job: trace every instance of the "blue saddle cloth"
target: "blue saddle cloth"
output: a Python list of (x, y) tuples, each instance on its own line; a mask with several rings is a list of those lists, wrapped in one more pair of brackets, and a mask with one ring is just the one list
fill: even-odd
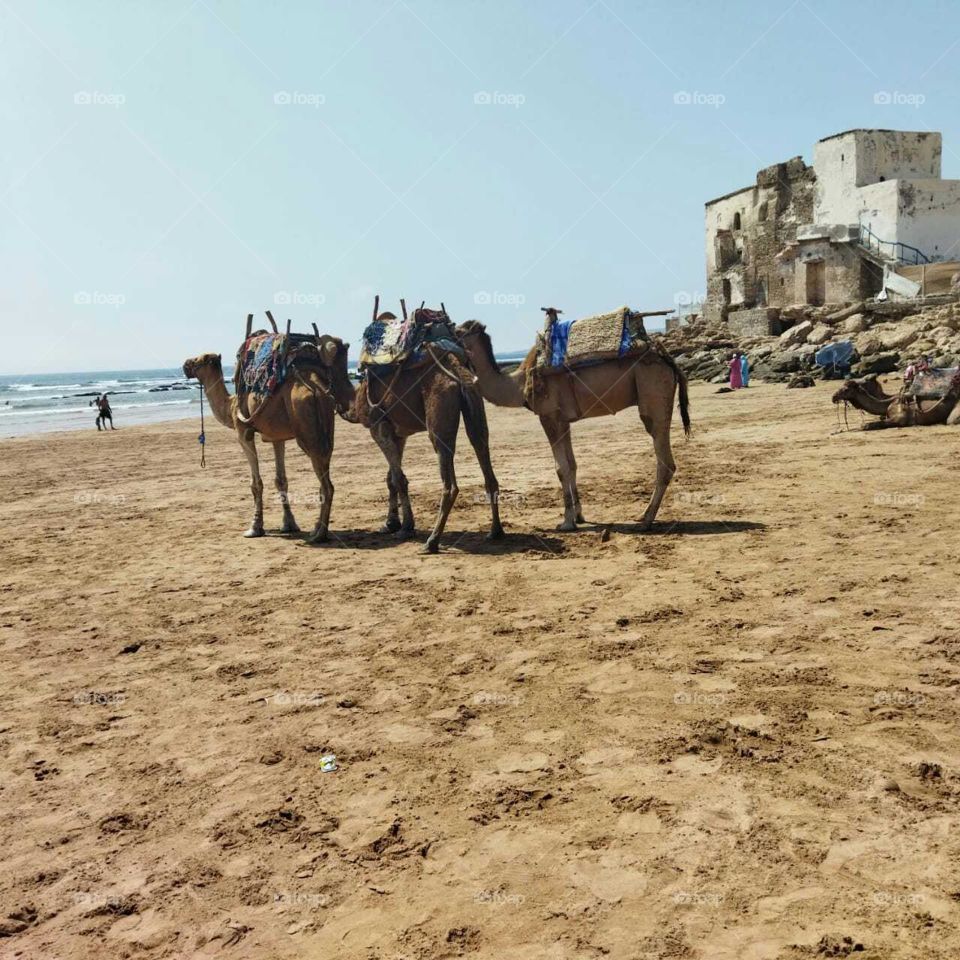
[(551, 366), (561, 366), (565, 363), (569, 338), (570, 328), (577, 321), (573, 320), (563, 320), (557, 319), (551, 328)]

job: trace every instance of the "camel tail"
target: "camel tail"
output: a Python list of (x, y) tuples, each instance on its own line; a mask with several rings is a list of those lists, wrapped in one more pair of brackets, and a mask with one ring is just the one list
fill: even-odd
[(675, 375), (679, 389), (679, 402), (681, 418), (683, 424), (685, 436), (689, 438), (692, 433), (692, 429), (690, 415), (690, 406), (688, 384), (687, 376), (675, 365)]
[(486, 445), (489, 441), (489, 429), (483, 400), (478, 390), (474, 387), (461, 383), (460, 391), (461, 411), (469, 439), (472, 445), (479, 443)]
[(690, 416), (690, 409), (689, 390), (687, 377), (670, 354), (663, 347), (658, 345), (660, 355), (665, 363), (669, 366), (672, 371), (679, 390), (679, 403), (681, 419), (683, 425), (685, 436), (689, 438), (692, 434), (692, 428)]

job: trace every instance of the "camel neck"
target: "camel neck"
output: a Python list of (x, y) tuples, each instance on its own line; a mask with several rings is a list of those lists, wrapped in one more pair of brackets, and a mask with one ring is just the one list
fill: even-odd
[(511, 374), (506, 374), (498, 370), (490, 361), (487, 350), (475, 341), (468, 351), (471, 364), (477, 376), (478, 384), (483, 398), (497, 406), (518, 407), (523, 406), (523, 391), (524, 375), (520, 369)]
[(850, 402), (855, 406), (869, 413), (881, 416), (884, 416), (888, 412), (890, 401), (877, 398), (866, 391), (861, 389), (857, 394)]
[(228, 391), (221, 372), (207, 371), (201, 376), (200, 380), (211, 409), (216, 419), (222, 424), (230, 429), (234, 429), (233, 404), (233, 398)]

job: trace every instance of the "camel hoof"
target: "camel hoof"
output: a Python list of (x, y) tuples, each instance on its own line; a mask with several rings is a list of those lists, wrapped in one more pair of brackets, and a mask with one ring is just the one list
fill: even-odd
[(489, 541), (498, 541), (503, 539), (505, 535), (502, 527), (498, 527), (491, 530), (486, 539)]
[(395, 533), (399, 530), (401, 525), (399, 519), (394, 520), (388, 520), (380, 527), (378, 532), (382, 534), (391, 534)]
[(281, 534), (297, 534), (302, 531), (296, 523), (288, 524), (285, 523), (281, 529)]
[(399, 541), (405, 541), (415, 537), (415, 528), (409, 527), (406, 528), (402, 527), (396, 532), (396, 539)]
[(424, 554), (439, 554), (439, 543), (428, 539), (421, 552)]
[(329, 542), (329, 537), (327, 531), (316, 531), (307, 538), (307, 543), (312, 544), (317, 544)]
[(639, 532), (644, 533), (652, 531), (653, 526), (653, 522), (651, 519), (650, 521), (642, 520), (639, 525)]
[(577, 529), (576, 523), (572, 521), (565, 521), (556, 528), (559, 532), (575, 532)]
[(265, 536), (265, 532), (263, 528), (251, 527), (242, 535), (246, 538), (257, 538)]
[(582, 513), (578, 513), (574, 521), (578, 524), (586, 524), (587, 522), (584, 517)]

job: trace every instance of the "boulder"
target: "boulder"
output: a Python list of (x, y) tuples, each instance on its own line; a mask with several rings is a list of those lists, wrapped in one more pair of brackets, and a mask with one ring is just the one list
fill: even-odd
[(786, 351), (778, 355), (773, 356), (770, 361), (769, 366), (774, 373), (781, 374), (793, 373), (799, 371), (801, 367), (801, 355), (796, 351)]
[(918, 340), (911, 344), (908, 353), (911, 356), (915, 357), (928, 356), (935, 352), (937, 348), (937, 344), (925, 338), (922, 340)]
[(789, 328), (780, 335), (780, 343), (783, 347), (787, 347), (804, 343), (807, 339), (814, 327), (812, 322), (808, 320), (804, 320)]
[(867, 357), (879, 353), (883, 351), (883, 345), (877, 336), (871, 332), (857, 336), (854, 340), (856, 348), (861, 357)]
[(919, 332), (916, 326), (902, 323), (895, 325), (891, 330), (880, 332), (879, 338), (885, 350), (897, 350), (907, 346), (914, 342), (918, 338)]
[(800, 322), (809, 318), (812, 308), (805, 304), (793, 304), (781, 309), (781, 320), (787, 320), (796, 323)]
[(852, 368), (851, 374), (857, 378), (874, 374), (881, 374), (895, 372), (898, 368), (900, 357), (899, 353), (893, 352), (879, 353), (862, 360)]
[(855, 313), (840, 323), (840, 330), (845, 334), (853, 334), (865, 331), (869, 326), (869, 322), (866, 316), (862, 313)]
[(806, 338), (806, 343), (810, 344), (819, 345), (823, 344), (834, 337), (834, 332), (831, 327), (822, 322), (820, 322), (815, 325)]
[(951, 341), (955, 335), (955, 331), (947, 326), (938, 326), (927, 332), (926, 338), (932, 341), (938, 345)]

